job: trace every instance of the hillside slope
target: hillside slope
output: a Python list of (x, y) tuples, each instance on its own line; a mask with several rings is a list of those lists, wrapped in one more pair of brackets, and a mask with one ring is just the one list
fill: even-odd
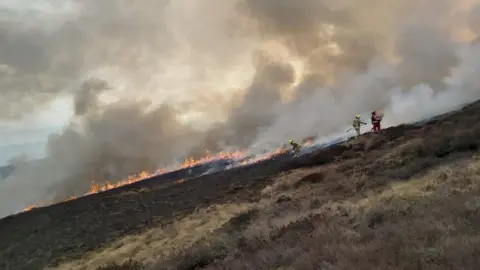
[[(31, 211), (0, 220), (0, 269), (42, 269), (47, 266), (63, 269), (92, 269), (109, 262), (121, 263), (130, 257), (152, 269), (429, 269), (471, 269), (480, 264), (480, 240), (478, 236), (480, 201), (480, 162), (477, 156), (480, 143), (480, 102), (476, 102), (455, 113), (441, 116), (421, 125), (404, 125), (387, 129), (378, 134), (365, 134), (357, 141), (348, 141), (292, 160), (286, 157), (281, 157), (258, 164), (180, 181), (174, 177), (164, 182), (160, 177), (118, 189)], [(131, 267), (119, 268), (113, 265), (109, 269), (136, 269), (130, 261)]]

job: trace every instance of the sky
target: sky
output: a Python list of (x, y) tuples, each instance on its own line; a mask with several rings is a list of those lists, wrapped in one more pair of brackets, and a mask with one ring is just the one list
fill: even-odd
[[(44, 94), (50, 92), (61, 92), (62, 94), (38, 106), (36, 100), (41, 100), (38, 96), (35, 89), (31, 89), (32, 99), (36, 101), (30, 106), (28, 94), (19, 96), (23, 99), (9, 108), (15, 117), (0, 117), (0, 127), (4, 130), (0, 135), (0, 165), (6, 164), (12, 156), (24, 154), (32, 158), (37, 158), (45, 156), (45, 145), (50, 134), (59, 132), (70, 122), (73, 112), (72, 99), (74, 95), (71, 90), (46, 90)], [(50, 0), (1, 0), (0, 5), (0, 22), (5, 23), (0, 28), (0, 32), (10, 32), (9, 26), (20, 33), (24, 31), (32, 31), (31, 37), (34, 42), (45, 42), (40, 35), (39, 41), (33, 39), (37, 33), (35, 28), (41, 28), (42, 33), (54, 33), (66, 25), (70, 21), (76, 19), (82, 7), (76, 5), (76, 1)], [(189, 62), (191, 56), (186, 55), (172, 60), (168, 69), (160, 71), (163, 75), (157, 80), (149, 78), (150, 82), (144, 85), (145, 95), (154, 103), (160, 103), (165, 100), (176, 100), (181, 103), (185, 92), (184, 84), (177, 82), (189, 81), (192, 88), (203, 88), (213, 84), (222, 91), (233, 87), (243, 88), (244, 84), (238, 82), (247, 81), (252, 72), (247, 65), (241, 66), (239, 72), (231, 72), (223, 77), (217, 74), (207, 75), (211, 80), (207, 82), (196, 83), (193, 78), (197, 76), (197, 71)], [(196, 126), (200, 129), (216, 119), (220, 119), (225, 115), (219, 114), (213, 117), (206, 117), (200, 112), (191, 111), (183, 113), (180, 117), (180, 121)], [(16, 55), (11, 49), (10, 54), (20, 60), (14, 62), (25, 62), (29, 65), (35, 66), (35, 62), (47, 62), (48, 52), (44, 53), (45, 57), (39, 58), (37, 52), (32, 53), (32, 58), (23, 60), (23, 55)], [(103, 77), (116, 81), (119, 92), (126, 91), (125, 87), (129, 87), (128, 82), (122, 82), (121, 74), (103, 72)], [(3, 102), (10, 104), (15, 90), (4, 89), (11, 85), (0, 86), (4, 93), (4, 99), (0, 98), (0, 107)], [(10, 71), (10, 66), (6, 66), (0, 60), (0, 83), (2, 79), (2, 71), (7, 75)], [(118, 93), (107, 93), (100, 98), (107, 101), (116, 100)], [(70, 87), (69, 82), (52, 86), (54, 87)], [(17, 110), (25, 103), (25, 112)], [(138, 93), (137, 97), (142, 97), (143, 93)], [(71, 77), (72, 83), (77, 78)], [(157, 94), (157, 89), (164, 89)], [(88, 70), (84, 70), (84, 74), (88, 74)], [(221, 83), (226, 87), (218, 87)], [(31, 52), (25, 51), (26, 56)], [(8, 109), (4, 109), (8, 112), (2, 114), (9, 114)], [(30, 51), (36, 51), (35, 47)], [(98, 74), (103, 70), (97, 70)], [(138, 88), (137, 93), (142, 91)], [(58, 42), (65, 42), (64, 39)], [(158, 2), (168, 2), (162, 0)], [(29, 45), (25, 45), (27, 50)]]
[(46, 143), (50, 134), (59, 132), (67, 125), (72, 113), (71, 101), (67, 98), (63, 99), (59, 99), (53, 102), (38, 114), (28, 116), (20, 120), (10, 121), (0, 121), (0, 128), (3, 132), (0, 132), (0, 164), (7, 164), (11, 157), (24, 154), (33, 159), (45, 157), (46, 153), (45, 148)]
[[(45, 156), (45, 146), (49, 135), (61, 131), (63, 127), (67, 124), (72, 114), (71, 98), (67, 97), (58, 97), (41, 109), (38, 113), (25, 115), (19, 119), (0, 119), (0, 165), (8, 163), (8, 160), (14, 156), (25, 154), (32, 158), (40, 158)], [(22, 22), (26, 24), (32, 24), (39, 20), (43, 22), (53, 22), (71, 13), (74, 7), (70, 6), (66, 0), (63, 5), (61, 1), (50, 1), (34, 0), (30, 1), (14, 0), (2, 0), (0, 3), (0, 21)], [(0, 31), (8, 31), (8, 28), (2, 27)]]

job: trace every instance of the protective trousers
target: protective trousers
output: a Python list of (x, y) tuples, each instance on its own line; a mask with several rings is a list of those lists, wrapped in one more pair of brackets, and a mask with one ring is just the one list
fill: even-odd
[(360, 127), (356, 127), (354, 128), (357, 134), (356, 138), (358, 138), (360, 135)]

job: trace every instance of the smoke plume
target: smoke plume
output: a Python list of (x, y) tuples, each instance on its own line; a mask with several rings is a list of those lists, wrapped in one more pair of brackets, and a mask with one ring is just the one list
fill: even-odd
[(52, 134), (47, 145), (48, 157), (42, 161), (20, 167), (15, 174), (0, 184), (0, 215), (5, 215), (31, 204), (84, 193), (92, 181), (115, 181), (130, 174), (166, 166), (191, 155), (237, 148), (263, 148), (281, 144), (290, 138), (298, 140), (311, 135), (325, 136), (343, 129), (355, 114), (364, 114), (375, 109), (384, 111), (387, 126), (417, 120), (454, 109), (461, 104), (480, 98), (478, 72), (480, 67), (479, 48), (474, 41), (480, 34), (480, 0), (336, 0), (231, 0), (227, 1), (107, 0), (63, 1), (60, 8), (57, 1), (35, 0), (29, 7), (0, 5), (0, 11), (7, 15), (0, 20), (0, 120), (18, 119), (38, 112), (59, 96), (71, 97), (74, 114), (68, 126), (59, 134)]

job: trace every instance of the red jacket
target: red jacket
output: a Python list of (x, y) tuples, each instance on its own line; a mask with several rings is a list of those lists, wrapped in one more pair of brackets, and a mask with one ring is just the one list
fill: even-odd
[(382, 117), (377, 115), (372, 115), (371, 119), (372, 123), (372, 124), (376, 122), (380, 122), (382, 119)]

